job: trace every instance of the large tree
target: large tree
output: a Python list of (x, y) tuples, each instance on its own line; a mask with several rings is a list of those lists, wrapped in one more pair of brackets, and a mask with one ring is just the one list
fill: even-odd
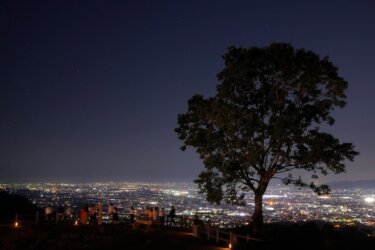
[(263, 224), (262, 200), (268, 186), (272, 178), (281, 179), (284, 184), (292, 184), (302, 187), (309, 186), (319, 194), (329, 193), (329, 187), (325, 185), (319, 186), (305, 181), (299, 176), (293, 175), (293, 170), (305, 170), (310, 172), (312, 180), (318, 178), (318, 174), (326, 175), (329, 171), (337, 174), (345, 171), (347, 159), (351, 161), (357, 153), (351, 143), (343, 143), (329, 133), (321, 131), (328, 125), (333, 125), (335, 121), (331, 114), (335, 107), (345, 107), (347, 82), (337, 74), (338, 69), (326, 57), (322, 58), (313, 52), (302, 49), (294, 49), (290, 44), (274, 43), (267, 47), (258, 47), (246, 48), (230, 47), (223, 57), (225, 64), (224, 68), (218, 75), (217, 95), (205, 99), (202, 95), (194, 95), (188, 102), (188, 112), (178, 115), (178, 127), (175, 131), (183, 142), (182, 150), (189, 146), (194, 147), (202, 160), (205, 167), (196, 180), (201, 193), (206, 193), (208, 201), (218, 203), (223, 200), (230, 203), (244, 204), (245, 193), (253, 192), (255, 205), (252, 217), (253, 223), (257, 228)]

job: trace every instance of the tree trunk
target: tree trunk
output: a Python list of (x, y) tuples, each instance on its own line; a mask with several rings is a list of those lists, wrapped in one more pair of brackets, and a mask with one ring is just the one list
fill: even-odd
[(263, 209), (262, 205), (263, 201), (263, 194), (257, 193), (256, 191), (254, 199), (255, 203), (255, 208), (254, 212), (252, 216), (252, 221), (254, 228), (254, 232), (256, 233), (260, 233), (262, 229), (263, 221)]

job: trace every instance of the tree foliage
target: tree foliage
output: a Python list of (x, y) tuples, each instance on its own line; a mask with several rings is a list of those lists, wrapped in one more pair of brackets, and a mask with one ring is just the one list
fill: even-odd
[(208, 98), (198, 95), (192, 96), (188, 102), (188, 112), (178, 115), (178, 127), (175, 131), (183, 142), (182, 150), (189, 146), (193, 147), (203, 160), (205, 168), (195, 181), (202, 192), (207, 194), (207, 200), (218, 203), (223, 200), (232, 203), (243, 203), (244, 195), (248, 192), (254, 192), (256, 206), (253, 218), (262, 221), (261, 200), (271, 178), (280, 178), (284, 184), (292, 184), (303, 187), (308, 185), (321, 195), (329, 191), (328, 186), (318, 186), (313, 183), (307, 184), (301, 177), (293, 175), (293, 170), (303, 169), (311, 173), (312, 178), (317, 179), (319, 174), (327, 175), (330, 171), (336, 174), (344, 172), (346, 159), (352, 161), (357, 153), (351, 143), (343, 143), (330, 134), (322, 131), (323, 124), (333, 125), (335, 121), (331, 114), (335, 107), (341, 108), (345, 106), (347, 83), (338, 73), (337, 67), (332, 64), (327, 57), (322, 58), (313, 52), (302, 49), (294, 49), (290, 44), (274, 43), (267, 47), (256, 47), (248, 48), (230, 47), (223, 57), (225, 64), (224, 68), (217, 76), (219, 82), (216, 95)]
[(15, 194), (10, 194), (4, 191), (0, 191), (0, 221), (4, 222), (5, 221), (13, 220), (14, 219), (16, 214), (21, 215), (35, 215), (35, 214), (38, 210), (38, 208), (33, 204), (25, 197)]

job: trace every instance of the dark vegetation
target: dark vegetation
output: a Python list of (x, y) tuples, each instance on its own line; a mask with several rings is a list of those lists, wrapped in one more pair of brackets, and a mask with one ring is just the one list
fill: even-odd
[(39, 209), (26, 198), (22, 196), (8, 193), (3, 191), (0, 191), (0, 224), (9, 222), (15, 219), (15, 214), (22, 215), (27, 215), (34, 216), (35, 219), (35, 215), (38, 210)]
[[(193, 147), (202, 160), (205, 168), (195, 181), (198, 185), (201, 193), (205, 193), (208, 201), (215, 203), (226, 202), (234, 204), (245, 205), (244, 198), (247, 193), (254, 193), (254, 206), (252, 220), (260, 232), (263, 221), (263, 196), (267, 189), (271, 179), (277, 179), (288, 185), (292, 184), (301, 187), (309, 187), (320, 195), (330, 193), (328, 185), (317, 185), (316, 179), (329, 173), (339, 174), (345, 172), (347, 161), (353, 161), (357, 154), (352, 143), (342, 142), (331, 134), (324, 131), (326, 127), (334, 124), (333, 111), (346, 105), (346, 91), (348, 84), (338, 73), (338, 68), (326, 57), (322, 57), (311, 51), (293, 48), (290, 44), (274, 43), (269, 46), (248, 48), (230, 47), (224, 57), (224, 68), (217, 76), (219, 82), (215, 96), (209, 97), (195, 95), (189, 98), (187, 112), (178, 115), (178, 126), (175, 130), (183, 144), (181, 148)], [(304, 170), (309, 173), (312, 181), (302, 178), (295, 170)]]
[[(197, 250), (204, 249), (222, 249), (213, 241), (207, 242), (203, 236), (202, 239), (194, 238), (191, 234), (174, 228), (165, 228), (159, 231), (147, 232), (143, 229), (139, 230), (132, 230), (129, 226), (122, 224), (118, 225), (84, 226), (76, 226), (65, 224), (43, 224), (43, 225), (15, 228), (0, 228), (0, 249), (104, 249), (176, 249), (180, 250), (187, 249)], [(375, 245), (375, 238), (367, 236), (366, 232), (356, 227), (347, 227), (337, 230), (328, 225), (323, 226), (312, 222), (301, 224), (265, 224), (263, 235), (264, 242), (260, 243), (253, 242), (247, 243), (238, 241), (238, 243), (234, 249), (238, 250), (247, 249), (259, 250), (302, 249), (339, 250), (350, 249), (373, 250)], [(238, 228), (237, 231), (244, 233), (247, 229)]]
[[(375, 237), (370, 237), (367, 235), (371, 234), (373, 229), (359, 225), (353, 226), (345, 226), (338, 228), (334, 228), (332, 224), (319, 221), (315, 222), (310, 220), (310, 222), (298, 223), (279, 223), (265, 224), (263, 230), (261, 237), (265, 241), (261, 243), (252, 242), (250, 243), (239, 243), (237, 249), (265, 249), (269, 250), (284, 249), (308, 249), (331, 250), (356, 249), (366, 250), (375, 249)], [(239, 228), (235, 229), (240, 233), (246, 234), (249, 230), (248, 228)]]
[(135, 249), (146, 250), (150, 249), (179, 250), (186, 250), (190, 249), (203, 250), (212, 250), (216, 248), (208, 242), (198, 239), (187, 233), (173, 229), (151, 232), (146, 232), (143, 230), (132, 230), (129, 226), (121, 224), (122, 225), (80, 226), (76, 226), (64, 224), (57, 225), (51, 224), (43, 224), (43, 225), (21, 228), (0, 228), (0, 249), (39, 249), (43, 250), (74, 249), (116, 249), (131, 250)]

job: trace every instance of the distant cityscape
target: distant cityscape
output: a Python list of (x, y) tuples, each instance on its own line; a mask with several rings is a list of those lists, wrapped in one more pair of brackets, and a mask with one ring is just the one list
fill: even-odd
[[(65, 207), (71, 207), (77, 214), (82, 205), (103, 203), (105, 210), (110, 202), (118, 207), (120, 214), (126, 215), (131, 205), (141, 210), (147, 207), (155, 207), (164, 208), (167, 213), (172, 205), (176, 208), (177, 214), (189, 217), (197, 216), (204, 221), (209, 221), (221, 227), (232, 227), (249, 223), (254, 206), (251, 195), (246, 197), (247, 206), (243, 207), (226, 204), (217, 205), (208, 203), (203, 194), (199, 194), (196, 185), (191, 183), (132, 183), (128, 182), (120, 183), (111, 182), (107, 183), (61, 184), (52, 183), (0, 184), (0, 189), (13, 194), (18, 194), (26, 197), (37, 206), (43, 208), (49, 206), (56, 207), (61, 204)], [(314, 220), (320, 220), (333, 223), (338, 226), (342, 225), (361, 224), (375, 227), (375, 188), (334, 188), (329, 196), (318, 196), (308, 189), (300, 190), (294, 187), (280, 185), (270, 186), (264, 197), (264, 214), (265, 222), (296, 222)]]

